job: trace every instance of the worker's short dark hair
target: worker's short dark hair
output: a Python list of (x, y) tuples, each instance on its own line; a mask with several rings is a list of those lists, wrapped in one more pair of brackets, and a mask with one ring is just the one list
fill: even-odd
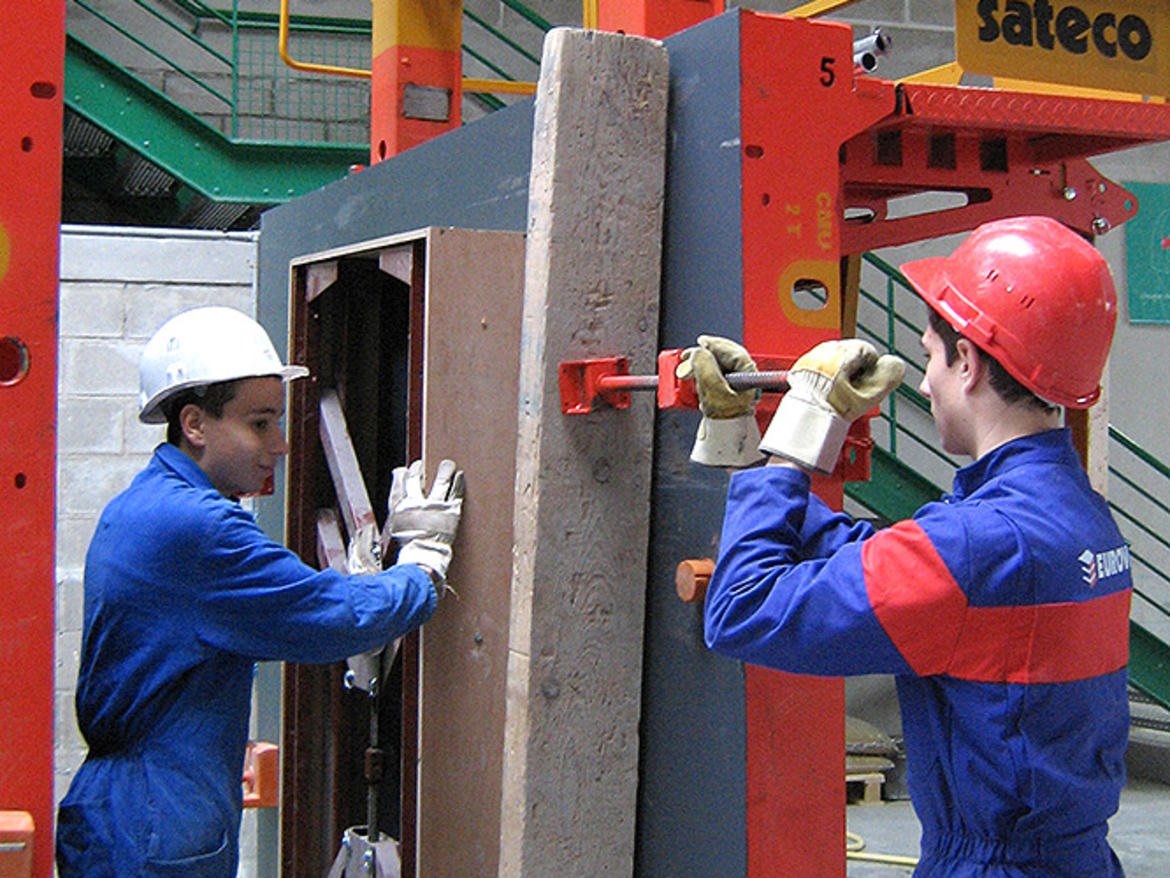
[[(1058, 407), (1040, 398), (1011, 375), (996, 358), (980, 348), (980, 353), (989, 363), (989, 384), (1004, 401), (1010, 403), (1022, 402), (1026, 404), (1045, 411), (1056, 410)], [(963, 335), (956, 330), (933, 308), (928, 308), (930, 328), (940, 337), (943, 344), (946, 362), (948, 366), (953, 364), (958, 355), (957, 342)]]
[(218, 382), (181, 391), (161, 404), (167, 419), (167, 442), (179, 447), (183, 434), (179, 420), (180, 412), (189, 404), (197, 405), (214, 418), (218, 419), (222, 417), (224, 408), (236, 395), (241, 379)]

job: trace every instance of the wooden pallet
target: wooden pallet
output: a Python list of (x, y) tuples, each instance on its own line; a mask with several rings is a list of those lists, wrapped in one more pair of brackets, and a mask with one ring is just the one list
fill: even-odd
[(865, 804), (873, 804), (880, 803), (882, 799), (882, 789), (886, 775), (879, 772), (871, 772), (867, 773), (846, 773), (847, 801)]

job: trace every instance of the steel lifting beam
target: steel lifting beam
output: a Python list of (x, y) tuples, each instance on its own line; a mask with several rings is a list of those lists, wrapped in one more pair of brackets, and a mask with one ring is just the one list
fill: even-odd
[[(881, 87), (895, 95), (895, 111), (841, 145), (840, 212), (845, 215), (840, 232), (842, 253), (853, 254), (969, 230), (984, 222), (1011, 215), (1044, 213), (1089, 236), (1101, 234), (1135, 216), (1138, 204), (1133, 194), (1099, 174), (1085, 158), (1141, 144), (1170, 139), (1170, 116), (1165, 105), (934, 85), (884, 83)], [(893, 218), (889, 207), (893, 200), (928, 193), (955, 193), (964, 200), (956, 206)]]

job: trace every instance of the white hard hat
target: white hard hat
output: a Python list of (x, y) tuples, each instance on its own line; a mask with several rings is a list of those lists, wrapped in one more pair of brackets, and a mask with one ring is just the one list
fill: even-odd
[(186, 311), (170, 319), (160, 327), (146, 345), (139, 362), (140, 384), (140, 422), (152, 424), (166, 422), (166, 416), (160, 407), (163, 402), (180, 391), (215, 383), (251, 377), (276, 376), (285, 381), (309, 375), (308, 369), (302, 366), (282, 364), (267, 333), (254, 319), (233, 308), (210, 306)]

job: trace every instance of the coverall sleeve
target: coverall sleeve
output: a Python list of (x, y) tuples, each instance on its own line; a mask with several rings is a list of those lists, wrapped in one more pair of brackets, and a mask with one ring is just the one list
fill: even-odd
[(197, 606), (199, 638), (213, 646), (257, 659), (318, 663), (336, 661), (383, 645), (415, 629), (429, 618), (438, 601), (429, 575), (419, 567), (407, 564), (388, 568), (380, 574), (347, 576), (332, 570), (317, 570), (303, 563), (294, 552), (268, 538), (245, 510), (229, 506), (204, 542), (204, 562)]
[(764, 467), (735, 474), (730, 483), (718, 562), (707, 593), (705, 609), (705, 639), (713, 651), (751, 663), (796, 673), (837, 676), (871, 673), (909, 674), (910, 668), (883, 628), (870, 603), (862, 563), (862, 550), (874, 532), (868, 525), (854, 523), (845, 515), (830, 512), (822, 502), (809, 494), (809, 476), (788, 467)]

